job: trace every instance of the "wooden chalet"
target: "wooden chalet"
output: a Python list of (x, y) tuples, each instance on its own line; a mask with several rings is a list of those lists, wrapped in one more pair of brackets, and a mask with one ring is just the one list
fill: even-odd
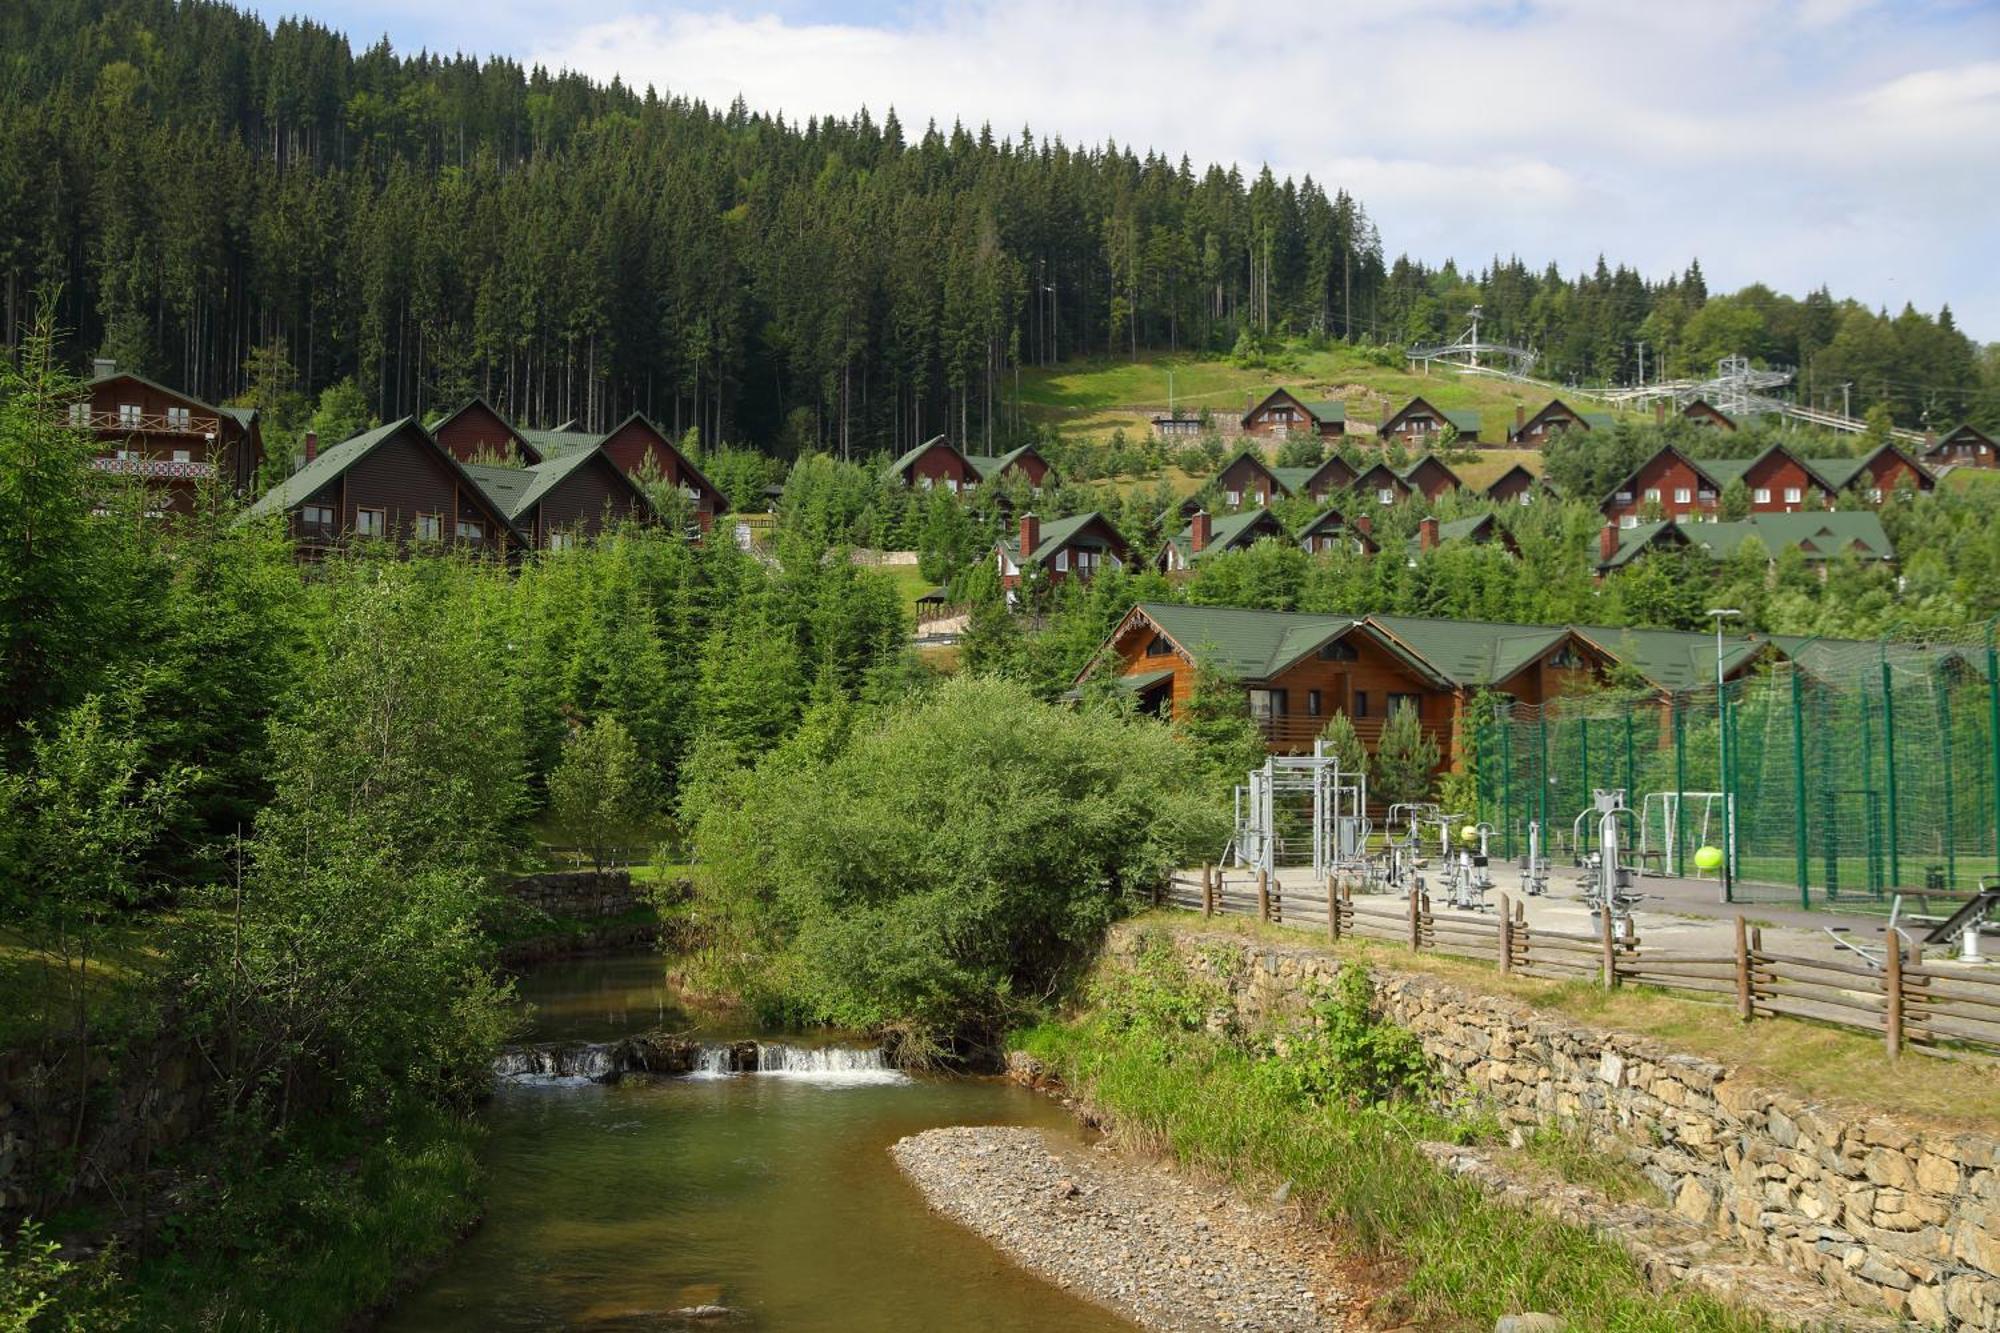
[(941, 434), (911, 449), (890, 464), (883, 476), (896, 484), (920, 490), (944, 489), (960, 495), (972, 492), (983, 483), (995, 482), (1011, 474), (1023, 477), (1037, 494), (1049, 483), (1054, 470), (1033, 445), (1022, 446), (1006, 454), (993, 456), (967, 454)]
[(310, 455), (299, 470), (258, 499), (244, 514), (245, 521), (282, 516), (301, 559), (312, 560), (353, 542), (382, 541), (405, 549), (423, 544), (506, 557), (533, 544), (483, 486), (412, 417), (405, 417)]
[(1392, 440), (1414, 447), (1427, 447), (1442, 437), (1448, 428), (1455, 430), (1459, 436), (1469, 443), (1477, 443), (1481, 425), (1480, 412), (1467, 410), (1449, 411), (1436, 408), (1421, 397), (1415, 397), (1383, 421), (1378, 429), (1378, 435), (1385, 444)]
[(1426, 516), (1420, 520), (1418, 532), (1406, 541), (1406, 555), (1409, 563), (1415, 565), (1423, 553), (1453, 544), (1485, 545), (1497, 541), (1508, 553), (1519, 556), (1519, 548), (1512, 534), (1499, 525), (1495, 515), (1488, 513), (1443, 522), (1434, 516)]
[(1201, 417), (1178, 414), (1156, 414), (1150, 419), (1152, 431), (1156, 436), (1166, 439), (1189, 439), (1199, 437), (1202, 432), (1203, 423)]
[(1703, 399), (1695, 399), (1680, 410), (1679, 417), (1695, 426), (1733, 432), (1737, 431), (1743, 423), (1736, 417)]
[(1880, 504), (1899, 495), (1925, 494), (1936, 490), (1936, 477), (1915, 457), (1892, 439), (1881, 444), (1866, 455), (1833, 459), (1808, 459), (1804, 460), (1828, 490), (1831, 496), (1850, 491), (1856, 492), (1871, 503)]
[(1018, 476), (1024, 479), (1034, 494), (1040, 494), (1049, 481), (1053, 468), (1031, 443), (1001, 455), (966, 455), (976, 474), (976, 484), (989, 484), (999, 482), (1011, 476)]
[(1626, 528), (1607, 523), (1601, 532), (1596, 570), (1600, 576), (1627, 566), (1649, 551), (1691, 549), (1720, 562), (1742, 554), (1753, 542), (1773, 563), (1787, 550), (1795, 550), (1825, 578), (1828, 566), (1845, 555), (1867, 563), (1894, 565), (1896, 551), (1878, 515), (1871, 511), (1812, 511), (1755, 513), (1745, 520), (1684, 522), (1657, 520)]
[(1393, 506), (1407, 499), (1412, 492), (1409, 485), (1402, 476), (1385, 461), (1377, 461), (1359, 474), (1353, 484), (1353, 488), (1363, 499), (1381, 506)]
[(1229, 515), (1213, 516), (1200, 509), (1191, 517), (1186, 527), (1163, 545), (1154, 562), (1157, 569), (1170, 574), (1188, 571), (1198, 562), (1222, 552), (1247, 548), (1258, 541), (1267, 539), (1286, 540), (1287, 535), (1278, 520), (1266, 509), (1256, 508)]
[(1514, 424), (1507, 434), (1508, 443), (1519, 446), (1540, 448), (1552, 436), (1566, 430), (1588, 431), (1612, 426), (1616, 419), (1609, 413), (1581, 413), (1557, 399), (1551, 401), (1531, 416), (1526, 415), (1525, 407), (1516, 406)]
[(602, 435), (568, 426), (550, 430), (522, 430), (528, 444), (546, 459), (599, 446), (616, 466), (641, 485), (665, 484), (679, 491), (691, 508), (696, 526), (703, 536), (712, 530), (716, 516), (728, 508), (726, 496), (681, 452), (674, 442), (642, 413), (635, 412)]
[(1247, 506), (1266, 507), (1276, 498), (1291, 495), (1291, 490), (1257, 450), (1246, 448), (1241, 450), (1218, 471), (1205, 488), (1214, 488), (1224, 506), (1232, 510)]
[(1251, 437), (1283, 439), (1295, 434), (1311, 434), (1323, 439), (1339, 438), (1345, 434), (1346, 406), (1342, 400), (1304, 400), (1280, 387), (1247, 411), (1241, 419), (1241, 433)]
[(1345, 549), (1362, 555), (1374, 554), (1379, 548), (1372, 536), (1372, 522), (1366, 515), (1359, 516), (1350, 522), (1337, 511), (1329, 509), (1318, 514), (1294, 535), (1301, 549), (1310, 554), (1319, 554)]
[(128, 371), (120, 371), (112, 358), (96, 358), (85, 399), (69, 406), (70, 425), (90, 431), (100, 446), (90, 466), (98, 472), (134, 478), (146, 484), (159, 512), (189, 512), (203, 483), (219, 483), (225, 491), (241, 494), (250, 490), (264, 457), (259, 417), (254, 409), (218, 407)]
[(1483, 497), (1492, 503), (1504, 505), (1528, 505), (1553, 492), (1547, 482), (1522, 464), (1514, 463), (1482, 492)]
[(1791, 513), (1808, 509), (1823, 510), (1833, 505), (1834, 489), (1829, 487), (1805, 460), (1798, 457), (1782, 443), (1773, 443), (1751, 459), (1697, 459), (1700, 469), (1724, 488), (1739, 480), (1750, 492), (1750, 508), (1753, 513)]
[(1050, 587), (1073, 580), (1085, 583), (1102, 571), (1120, 569), (1133, 560), (1132, 549), (1115, 527), (1100, 513), (1096, 511), (1044, 523), (1032, 512), (1021, 514), (1016, 535), (995, 545), (994, 558), (1010, 603), (1028, 571), (1038, 571)]
[(1686, 455), (1673, 445), (1666, 445), (1644, 462), (1604, 498), (1599, 509), (1609, 521), (1623, 527), (1634, 527), (1649, 517), (1682, 519), (1694, 516), (1712, 516), (1717, 509), (1722, 483), (1701, 464)]
[[(1197, 668), (1221, 672), (1243, 688), (1247, 708), (1273, 752), (1308, 752), (1334, 713), (1345, 713), (1368, 751), (1377, 749), (1384, 723), (1395, 708), (1407, 702), (1440, 748), (1440, 769), (1456, 767), (1464, 752), (1461, 724), (1474, 696), (1488, 690), (1531, 705), (1606, 680), (1615, 665), (1629, 666), (1661, 692), (1690, 689), (1715, 679), (1715, 639), (1708, 634), (1579, 626), (1538, 626), (1383, 615), (1360, 617), (1141, 602), (1121, 620), (1077, 682), (1108, 673), (1136, 695), (1142, 709), (1164, 717), (1180, 717), (1191, 699)], [(1732, 679), (1772, 648), (1767, 639), (1725, 638), (1722, 673)]]
[(1404, 468), (1399, 475), (1406, 486), (1414, 493), (1420, 494), (1428, 501), (1434, 501), (1447, 492), (1462, 489), (1464, 484), (1453, 470), (1433, 455), (1427, 453)]
[(1928, 444), (1922, 450), (1922, 462), (1931, 467), (1953, 466), (1986, 469), (2000, 468), (2000, 449), (1991, 435), (1967, 422)]
[(465, 471), (517, 528), (530, 549), (558, 550), (598, 536), (607, 527), (619, 523), (650, 523), (658, 521), (659, 514), (638, 481), (614, 463), (601, 445), (561, 452), (544, 461), (525, 467), (475, 463), (462, 464)]
[(542, 462), (542, 452), (527, 440), (521, 431), (482, 398), (476, 397), (433, 424), (429, 429), (436, 441), (462, 463), (505, 464), (509, 462), (530, 465)]
[(1289, 496), (1306, 495), (1317, 501), (1324, 502), (1332, 495), (1352, 488), (1359, 474), (1344, 458), (1336, 455), (1313, 467), (1278, 467), (1271, 469)]

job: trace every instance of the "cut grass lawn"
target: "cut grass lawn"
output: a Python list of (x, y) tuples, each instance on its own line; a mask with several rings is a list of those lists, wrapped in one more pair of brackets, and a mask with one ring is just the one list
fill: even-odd
[(1650, 987), (1628, 985), (1610, 992), (1590, 980), (1565, 981), (1502, 975), (1491, 964), (1430, 953), (1418, 954), (1377, 941), (1349, 939), (1331, 948), (1302, 932), (1238, 917), (1203, 919), (1195, 912), (1161, 908), (1138, 918), (1181, 932), (1245, 936), (1292, 948), (1309, 948), (1390, 970), (1421, 972), (1455, 982), (1471, 990), (1508, 996), (1579, 1021), (1655, 1038), (1678, 1050), (1734, 1066), (1778, 1089), (1793, 1091), (1812, 1100), (1902, 1115), (1942, 1127), (1992, 1129), (2000, 1125), (2000, 1104), (1995, 1097), (1996, 1065), (1980, 1059), (1955, 1060), (1908, 1054), (1899, 1063), (1887, 1060), (1880, 1038), (1788, 1016), (1742, 1024), (1730, 1007)]
[[(1205, 408), (1218, 416), (1238, 415), (1272, 390), (1283, 386), (1307, 400), (1339, 396), (1347, 402), (1350, 422), (1371, 426), (1415, 395), (1440, 408), (1480, 410), (1484, 440), (1503, 443), (1517, 404), (1532, 414), (1556, 394), (1543, 387), (1438, 368), (1426, 374), (1379, 366), (1354, 349), (1337, 347), (1319, 351), (1297, 348), (1276, 359), (1273, 368), (1245, 368), (1218, 357), (1143, 355), (1138, 359), (1095, 359), (1022, 370), (1019, 401), (1029, 418), (1080, 435), (1105, 436), (1122, 427), (1129, 437), (1144, 437), (1151, 416), (1169, 409), (1168, 371), (1172, 370), (1172, 404), (1176, 410), (1192, 414)], [(1578, 410), (1602, 410), (1594, 401), (1577, 396)]]

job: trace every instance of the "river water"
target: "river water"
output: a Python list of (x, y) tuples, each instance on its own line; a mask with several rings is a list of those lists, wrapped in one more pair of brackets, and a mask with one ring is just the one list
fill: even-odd
[[(972, 1234), (932, 1215), (886, 1154), (890, 1143), (924, 1129), (953, 1124), (1028, 1124), (1080, 1143), (1072, 1118), (1047, 1099), (995, 1079), (909, 1077), (868, 1066), (865, 1054), (801, 1051), (811, 1043), (794, 1035), (779, 1060), (790, 1072), (625, 1080), (616, 1086), (576, 1081), (502, 1082), (487, 1111), (487, 1218), (433, 1277), (401, 1302), (382, 1325), (393, 1330), (656, 1329), (682, 1326), (669, 1312), (709, 1304), (742, 1312), (734, 1328), (929, 1333), (933, 1330), (1116, 1330), (1130, 1325), (1024, 1272)], [(786, 1034), (751, 1032), (682, 1007), (656, 954), (552, 964), (529, 973), (519, 990), (535, 1008), (533, 1040), (598, 1041), (658, 1028), (729, 1040), (755, 1036), (776, 1043)]]

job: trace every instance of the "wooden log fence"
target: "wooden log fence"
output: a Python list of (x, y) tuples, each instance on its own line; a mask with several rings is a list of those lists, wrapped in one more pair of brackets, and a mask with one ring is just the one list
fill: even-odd
[(1590, 935), (1530, 926), (1523, 903), (1502, 892), (1492, 913), (1437, 911), (1427, 893), (1411, 893), (1399, 902), (1385, 895), (1354, 896), (1358, 881), (1336, 874), (1287, 894), (1282, 883), (1262, 871), (1232, 877), (1212, 864), (1193, 875), (1172, 877), (1150, 900), (1204, 914), (1254, 915), (1261, 921), (1318, 931), (1332, 944), (1355, 938), (1385, 942), (1413, 952), (1431, 952), (1495, 962), (1502, 974), (1572, 980), (1590, 977), (1608, 988), (1636, 984), (1696, 994), (1731, 1003), (1742, 1022), (1773, 1017), (1806, 1019), (1880, 1034), (1891, 1059), (1910, 1047), (1950, 1054), (1940, 1043), (2000, 1052), (2000, 978), (1929, 966), (1901, 937), (1890, 931), (1879, 968), (1866, 961), (1786, 955), (1765, 949), (1761, 930), (1735, 917), (1731, 952), (1706, 954), (1645, 948), (1638, 938), (1621, 938), (1605, 916)]

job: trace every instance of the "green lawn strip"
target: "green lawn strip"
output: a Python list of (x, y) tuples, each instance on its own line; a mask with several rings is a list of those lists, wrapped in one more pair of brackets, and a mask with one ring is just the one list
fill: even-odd
[(1256, 1054), (1206, 1032), (1165, 1034), (1134, 1028), (1097, 1013), (1067, 1024), (1046, 1024), (1019, 1034), (1015, 1044), (1055, 1069), (1070, 1086), (1113, 1117), (1120, 1133), (1256, 1193), (1287, 1180), (1352, 1253), (1396, 1258), (1408, 1266), (1404, 1288), (1377, 1303), (1376, 1316), (1393, 1320), (1467, 1322), (1488, 1326), (1501, 1315), (1539, 1309), (1566, 1318), (1571, 1327), (1637, 1333), (1765, 1329), (1765, 1321), (1694, 1292), (1655, 1292), (1624, 1251), (1575, 1227), (1491, 1201), (1471, 1184), (1448, 1176), (1417, 1149), (1420, 1136), (1449, 1134), (1450, 1126), (1421, 1114), (1302, 1101), (1283, 1092), (1282, 1080), (1258, 1075)]
[(153, 1015), (146, 984), (160, 962), (159, 933), (172, 922), (140, 919), (109, 932), (106, 939), (96, 946), (87, 966), (68, 969), (17, 931), (0, 929), (0, 1049), (28, 1044), (52, 1034), (72, 1032), (75, 1028), (76, 984), (81, 980), (93, 1032), (105, 1037), (139, 1035), (150, 1028)]

